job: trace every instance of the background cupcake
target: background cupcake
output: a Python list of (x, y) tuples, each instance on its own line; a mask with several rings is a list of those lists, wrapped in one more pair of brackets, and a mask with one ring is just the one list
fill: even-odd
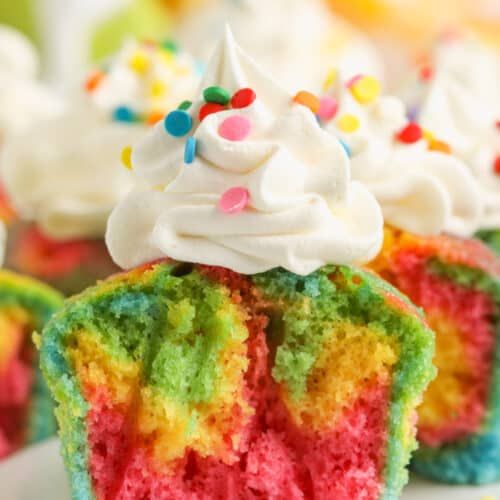
[[(23, 221), (13, 227), (7, 257), (7, 266), (47, 281), (66, 293), (73, 293), (117, 270), (108, 255), (103, 240), (107, 217), (120, 198), (137, 186), (133, 176), (120, 163), (121, 154), (124, 164), (129, 165), (129, 145), (142, 136), (150, 125), (160, 119), (173, 103), (174, 95), (178, 100), (190, 92), (197, 81), (197, 70), (195, 62), (171, 44), (129, 42), (104, 71), (99, 70), (91, 74), (85, 83), (86, 95), (69, 102), (64, 114), (8, 142), (4, 156), (4, 175), (8, 191)], [(31, 147), (25, 148), (27, 140)]]
[(428, 322), (436, 334), (436, 351), (435, 362), (439, 374), (431, 384), (418, 410), (420, 447), (415, 455), (413, 466), (418, 472), (439, 481), (458, 483), (478, 483), (493, 482), (500, 477), (499, 461), (500, 443), (497, 438), (497, 430), (500, 423), (500, 409), (497, 402), (499, 387), (497, 354), (498, 344), (499, 277), (500, 263), (493, 253), (478, 241), (466, 238), (474, 234), (483, 217), (483, 206), (479, 185), (466, 165), (450, 155), (450, 146), (415, 123), (407, 120), (402, 102), (396, 98), (380, 96), (380, 86), (373, 78), (362, 75), (346, 82), (338, 81), (323, 107), (331, 110), (327, 128), (344, 142), (353, 166), (353, 175), (375, 194), (382, 207), (387, 225), (383, 251), (369, 266), (398, 288), (425, 311)]
[(313, 113), (267, 77), (227, 34), (214, 55), (194, 102), (168, 114), (132, 151), (133, 171), (157, 188), (129, 195), (112, 211), (106, 238), (114, 259), (124, 268), (139, 266), (90, 289), (68, 303), (43, 334), (42, 363), (47, 380), (59, 403), (62, 446), (75, 497), (182, 498), (190, 497), (261, 498), (373, 498), (397, 496), (406, 480), (406, 464), (414, 445), (414, 410), (432, 374), (433, 339), (419, 312), (402, 296), (380, 279), (352, 265), (372, 258), (380, 248), (383, 221), (376, 201), (363, 186), (350, 181), (348, 159), (340, 143), (320, 128)]

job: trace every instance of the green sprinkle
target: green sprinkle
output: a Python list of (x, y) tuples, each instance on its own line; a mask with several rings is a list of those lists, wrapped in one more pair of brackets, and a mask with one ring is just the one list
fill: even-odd
[(228, 91), (220, 87), (216, 86), (212, 86), (205, 89), (203, 93), (205, 101), (208, 103), (217, 103), (223, 105), (227, 105), (229, 102), (231, 97)]
[(169, 39), (167, 40), (166, 40), (161, 44), (162, 48), (169, 51), (173, 53), (177, 53), (178, 51), (178, 47), (176, 43), (173, 40)]
[(185, 111), (189, 109), (192, 105), (192, 102), (188, 100), (186, 100), (182, 102), (178, 107), (179, 110), (183, 110)]

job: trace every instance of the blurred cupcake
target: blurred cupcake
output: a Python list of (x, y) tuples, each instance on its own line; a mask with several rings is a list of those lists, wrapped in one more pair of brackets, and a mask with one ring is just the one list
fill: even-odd
[(404, 92), (404, 96), (411, 114), (417, 118), (422, 125), (443, 139), (450, 145), (453, 152), (466, 163), (479, 183), (482, 198), (485, 203), (485, 209), (480, 222), (480, 236), (500, 253), (500, 91), (500, 55), (475, 39), (455, 35), (442, 38), (424, 66), (418, 70), (419, 75), (409, 84)]
[(4, 177), (9, 194), (23, 221), (12, 228), (7, 255), (7, 265), (14, 269), (37, 277), (52, 284), (65, 293), (71, 294), (116, 271), (103, 242), (107, 218), (113, 207), (124, 195), (137, 186), (133, 177), (127, 169), (120, 165), (120, 154), (125, 165), (129, 165), (130, 145), (144, 134), (150, 125), (161, 119), (173, 103), (190, 94), (197, 82), (198, 74), (195, 62), (171, 44), (127, 42), (123, 49), (108, 65), (107, 69), (92, 73), (85, 83), (86, 94), (67, 104), (67, 109), (61, 116), (46, 122), (9, 141), (5, 148), (4, 161)]
[[(61, 112), (62, 106), (59, 100), (36, 80), (39, 68), (38, 56), (32, 44), (22, 34), (7, 26), (0, 25), (0, 153), (5, 142), (9, 136), (20, 133), (38, 121), (52, 117)], [(0, 182), (0, 220), (7, 221), (14, 219), (14, 212), (8, 200), (2, 184)], [(2, 168), (0, 159), (0, 180)]]
[(206, 0), (186, 9), (174, 27), (174, 34), (187, 49), (202, 60), (206, 61), (228, 22), (249, 54), (259, 59), (266, 70), (271, 71), (277, 80), (291, 90), (306, 88), (318, 90), (325, 70), (331, 67), (340, 66), (346, 74), (353, 75), (362, 71), (367, 71), (380, 76), (381, 66), (374, 48), (362, 35), (330, 12), (322, 0), (243, 0), (236, 2), (232, 0)]
[(394, 285), (425, 311), (429, 323), (436, 333), (436, 364), (439, 376), (431, 383), (419, 409), (418, 434), (420, 445), (412, 464), (416, 471), (435, 480), (456, 483), (484, 483), (496, 481), (500, 476), (500, 405), (497, 396), (500, 390), (500, 366), (497, 353), (500, 348), (498, 335), (500, 302), (500, 262), (486, 246), (470, 237), (476, 231), (484, 216), (480, 187), (465, 164), (451, 155), (449, 146), (406, 117), (403, 103), (396, 98), (380, 96), (380, 86), (374, 78), (362, 75), (346, 82), (337, 81), (328, 96), (323, 99), (319, 114), (329, 131), (342, 141), (351, 160), (353, 177), (371, 190), (381, 205), (387, 225), (383, 251), (369, 266)]
[(62, 297), (56, 292), (45, 285), (28, 278), (12, 273), (1, 268), (5, 243), (6, 231), (4, 225), (0, 221), (0, 441), (0, 461), (25, 445), (42, 440), (55, 433), (55, 422), (52, 401), (38, 369), (38, 359), (33, 343), (32, 336), (34, 331), (40, 331), (56, 309), (62, 305)]
[(381, 244), (383, 223), (379, 206), (366, 188), (350, 180), (348, 159), (340, 143), (321, 128), (312, 112), (271, 80), (235, 43), (229, 31), (218, 47), (194, 102), (168, 114), (133, 150), (132, 162), (135, 173), (156, 188), (128, 195), (111, 213), (106, 238), (112, 257), (127, 270), (70, 300), (44, 332), (41, 350), (43, 371), (59, 405), (62, 450), (74, 496), (99, 499), (116, 498), (229, 498), (396, 498), (407, 479), (406, 465), (414, 445), (414, 409), (434, 372), (432, 365), (433, 337), (417, 308), (381, 279), (355, 266), (376, 256)]

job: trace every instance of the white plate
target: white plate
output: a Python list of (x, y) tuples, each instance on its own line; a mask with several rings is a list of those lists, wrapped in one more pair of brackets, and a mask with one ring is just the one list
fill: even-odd
[[(70, 500), (69, 490), (62, 462), (60, 458), (57, 439), (52, 439), (28, 449), (3, 462), (0, 466), (0, 500)], [(459, 487), (443, 485), (437, 485), (413, 478), (403, 495), (402, 500), (500, 500), (500, 484), (481, 487)]]

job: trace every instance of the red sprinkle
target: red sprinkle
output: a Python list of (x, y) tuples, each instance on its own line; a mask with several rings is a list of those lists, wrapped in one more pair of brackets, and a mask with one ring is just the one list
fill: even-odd
[(434, 69), (429, 65), (427, 65), (420, 68), (420, 70), (419, 75), (420, 73), (420, 79), (423, 81), (428, 81), (432, 79), (434, 75)]
[(493, 168), (495, 174), (500, 175), (500, 154), (498, 155), (497, 155), (494, 161)]
[(202, 105), (199, 111), (199, 118), (200, 122), (204, 120), (208, 115), (226, 110), (226, 106), (216, 103), (215, 103), (209, 102), (211, 103), (206, 103)]
[(414, 143), (418, 141), (423, 138), (423, 133), (421, 127), (417, 124), (411, 121), (409, 124), (396, 134), (396, 139), (401, 142), (408, 144)]
[(345, 85), (347, 87), (345, 88), (350, 88), (356, 84), (362, 77), (363, 79), (363, 75), (359, 74), (357, 75), (356, 75), (347, 81)]
[(256, 97), (256, 93), (250, 88), (244, 88), (237, 91), (233, 96), (231, 100), (231, 106), (234, 108), (239, 109), (247, 107), (251, 105), (255, 101)]
[(496, 121), (496, 125), (495, 123), (497, 129), (500, 130), (500, 120)]

